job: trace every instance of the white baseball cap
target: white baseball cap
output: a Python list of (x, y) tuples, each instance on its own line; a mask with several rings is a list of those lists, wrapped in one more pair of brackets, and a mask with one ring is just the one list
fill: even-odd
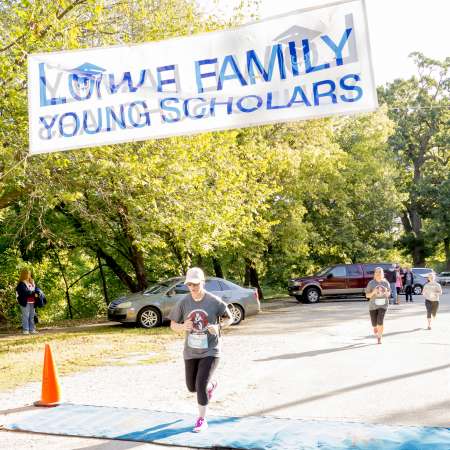
[(185, 284), (189, 283), (198, 284), (205, 281), (205, 277), (204, 273), (202, 269), (197, 267), (194, 267), (187, 270)]

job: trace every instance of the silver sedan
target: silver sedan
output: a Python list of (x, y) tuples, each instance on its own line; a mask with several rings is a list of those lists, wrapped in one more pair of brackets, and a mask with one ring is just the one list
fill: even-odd
[[(127, 295), (119, 298), (110, 303), (108, 307), (108, 320), (126, 323), (136, 323), (145, 328), (151, 328), (161, 325), (167, 318), (174, 305), (189, 292), (183, 277), (169, 278), (153, 286), (144, 291)], [(260, 310), (260, 305), (257, 290), (253, 288), (244, 288), (227, 280), (213, 277), (208, 277), (205, 282), (205, 290), (219, 297), (228, 304), (234, 319), (233, 325), (237, 325), (249, 315), (257, 314)]]
[(436, 280), (437, 281), (442, 285), (444, 286), (446, 285), (450, 285), (450, 272), (442, 272), (437, 275)]

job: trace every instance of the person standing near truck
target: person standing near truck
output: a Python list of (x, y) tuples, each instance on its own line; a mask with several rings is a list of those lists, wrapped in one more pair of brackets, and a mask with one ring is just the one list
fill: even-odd
[(390, 288), (391, 296), (389, 300), (389, 304), (396, 304), (397, 302), (397, 295), (396, 284), (397, 278), (396, 265), (392, 263), (392, 266), (388, 269), (386, 271), (385, 277), (389, 284)]
[[(384, 320), (385, 314), (388, 308), (388, 299), (390, 298), (391, 292), (390, 283), (385, 278), (383, 269), (380, 267), (376, 267), (374, 273), (374, 278), (368, 284), (366, 288), (366, 296), (369, 300), (369, 311), (374, 333), (377, 337), (378, 344), (381, 344), (382, 337), (384, 330)], [(394, 284), (394, 290), (395, 288), (395, 282)]]
[(405, 294), (405, 299), (407, 303), (409, 301), (413, 303), (412, 294), (414, 282), (414, 276), (412, 270), (411, 272), (411, 268), (407, 268), (405, 273), (403, 277), (403, 283)]
[(397, 300), (397, 304), (401, 303), (400, 302), (400, 292), (402, 291), (403, 287), (402, 277), (400, 267), (397, 263), (396, 268), (396, 286)]

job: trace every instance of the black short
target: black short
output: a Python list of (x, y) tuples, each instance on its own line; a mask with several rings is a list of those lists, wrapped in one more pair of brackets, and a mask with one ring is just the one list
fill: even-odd
[(431, 320), (431, 316), (435, 317), (437, 313), (439, 306), (439, 301), (435, 301), (425, 300), (425, 304), (427, 312), (427, 318)]
[(371, 310), (369, 311), (371, 319), (372, 325), (374, 327), (378, 325), (383, 325), (385, 313), (386, 313), (386, 309), (382, 308), (377, 308), (379, 309)]

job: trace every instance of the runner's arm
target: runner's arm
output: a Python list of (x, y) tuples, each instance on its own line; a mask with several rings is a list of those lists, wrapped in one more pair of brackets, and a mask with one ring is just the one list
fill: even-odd
[(188, 320), (182, 323), (178, 323), (172, 320), (171, 319), (170, 327), (172, 330), (178, 333), (181, 333), (185, 331), (191, 331), (192, 329), (192, 325), (193, 325), (192, 321)]
[(223, 315), (222, 314), (221, 326), (222, 328), (226, 328), (232, 325), (234, 320), (230, 311), (228, 307), (227, 307)]

